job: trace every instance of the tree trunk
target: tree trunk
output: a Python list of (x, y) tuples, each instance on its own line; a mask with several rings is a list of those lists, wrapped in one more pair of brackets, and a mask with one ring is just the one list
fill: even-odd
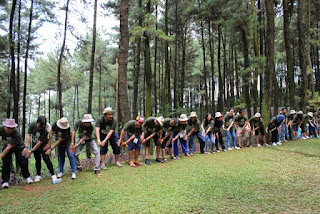
[(184, 29), (182, 35), (182, 63), (181, 76), (180, 93), (180, 107), (184, 108), (184, 93), (185, 77), (185, 73), (186, 55), (186, 50), (187, 30), (188, 26), (186, 25), (185, 24)]
[(13, 37), (14, 31), (14, 18), (16, 6), (16, 0), (13, 0), (12, 2), (12, 6), (10, 15), (9, 34), (10, 53), (11, 65), (11, 69), (10, 86), (13, 96), (14, 107), (13, 110), (13, 119), (15, 119), (16, 123), (19, 123), (18, 118), (18, 106), (19, 96), (17, 93), (17, 87), (15, 73), (15, 63), (14, 46), (15, 46)]
[(223, 104), (224, 106), (223, 99), (223, 84), (221, 70), (221, 27), (219, 24), (218, 29), (218, 61), (218, 75), (219, 73), (218, 81), (219, 87), (218, 104), (218, 111), (223, 111)]
[[(155, 39), (154, 56), (154, 74), (153, 79), (154, 79), (153, 83), (154, 99), (154, 112), (156, 115), (157, 111), (158, 102), (157, 91), (157, 55), (158, 43), (158, 39), (156, 35), (154, 39)], [(158, 30), (158, 3), (156, 3), (156, 30)]]
[(303, 0), (299, 0), (298, 3), (298, 21), (299, 41), (299, 52), (300, 68), (302, 80), (301, 91), (300, 109), (305, 112), (306, 111), (307, 99), (308, 80), (307, 73), (307, 63), (308, 58), (307, 53), (308, 55), (307, 46), (308, 46), (307, 41), (307, 19), (306, 2)]
[(24, 71), (25, 69), (24, 76), (24, 81), (23, 100), (23, 110), (22, 133), (23, 139), (25, 136), (26, 116), (26, 105), (27, 87), (27, 73), (28, 65), (29, 49), (31, 38), (33, 14), (33, 6), (34, 0), (31, 0), (31, 4), (29, 18), (28, 34), (26, 48), (25, 62), (25, 66)]
[(64, 32), (63, 42), (60, 53), (58, 64), (58, 71), (57, 80), (58, 96), (59, 100), (57, 101), (59, 102), (58, 105), (59, 115), (60, 113), (59, 118), (63, 117), (63, 112), (62, 99), (62, 95), (61, 78), (61, 72), (62, 60), (64, 53), (66, 40), (66, 36), (68, 20), (68, 16), (69, 4), (70, 0), (67, 0), (66, 5), (65, 19)]
[[(145, 36), (144, 42), (145, 48), (144, 46), (145, 62), (145, 67), (146, 87), (146, 94), (145, 111), (146, 109), (145, 116), (147, 117), (151, 116), (151, 112), (152, 106), (151, 102), (152, 84), (152, 74), (151, 65), (150, 46), (150, 36), (148, 32), (144, 32), (144, 38)], [(151, 0), (148, 0), (146, 7), (146, 14), (150, 14), (151, 12)]]
[(91, 114), (92, 110), (92, 102), (93, 84), (94, 71), (95, 63), (95, 58), (96, 40), (96, 32), (97, 14), (97, 8), (98, 0), (95, 0), (94, 9), (94, 15), (93, 32), (92, 45), (91, 55), (90, 66), (90, 74), (89, 87), (88, 104), (88, 113)]
[[(164, 96), (163, 109), (162, 111), (163, 113), (164, 114), (171, 110), (171, 101), (170, 82), (170, 70), (169, 51), (169, 45), (167, 40), (165, 40), (165, 63), (165, 87), (163, 88), (164, 92), (166, 91), (167, 92), (162, 94), (166, 94), (166, 96)], [(169, 4), (169, 0), (166, 0), (165, 5), (165, 15), (164, 19), (165, 23), (165, 27), (164, 31), (165, 35), (168, 35), (168, 18)], [(170, 105), (169, 109), (166, 109), (165, 105), (168, 104)]]
[[(206, 55), (205, 50), (206, 52), (205, 46), (204, 29), (203, 23), (204, 22), (200, 21), (201, 29), (202, 48), (203, 60), (203, 66), (204, 82), (205, 98), (205, 102), (202, 103), (205, 103), (205, 108), (206, 112), (208, 112), (210, 111), (209, 107), (210, 108), (208, 96), (207, 78), (207, 74), (206, 61)], [(200, 5), (199, 6), (200, 8)]]
[[(20, 70), (20, 62), (21, 44), (21, 0), (19, 0), (18, 17), (18, 33), (17, 50), (17, 78), (16, 82), (17, 84), (17, 88), (18, 100), (20, 100), (20, 82), (21, 84), (20, 78), (21, 80), (20, 75), (21, 71)], [(18, 113), (20, 113), (20, 107), (18, 107)], [(24, 133), (22, 135), (23, 139), (25, 138)], [(32, 12), (32, 9), (31, 10)], [(23, 121), (22, 122), (23, 124)]]
[(250, 72), (249, 67), (249, 54), (247, 38), (246, 32), (243, 28), (241, 32), (242, 34), (243, 49), (244, 63), (244, 70), (245, 68), (242, 78), (243, 82), (242, 86), (243, 90), (243, 94), (245, 101), (247, 110), (248, 118), (252, 117), (251, 116), (251, 104), (249, 92), (249, 76)]
[(212, 97), (211, 104), (212, 102), (211, 112), (215, 112), (215, 96), (214, 98), (215, 92), (215, 82), (214, 65), (214, 40), (212, 35), (211, 34), (211, 24), (209, 20), (208, 24), (209, 42), (210, 55), (211, 69), (211, 83)]
[(289, 8), (289, 3), (293, 3), (292, 2), (291, 0), (283, 0), (283, 8), (284, 16), (283, 14), (284, 20), (284, 38), (286, 54), (287, 66), (287, 81), (289, 89), (289, 104), (290, 108), (294, 109), (295, 107), (295, 91), (294, 76), (293, 59), (292, 42), (291, 34), (290, 29), (290, 23), (291, 11)]
[(272, 92), (273, 94), (273, 82), (275, 74), (274, 55), (274, 44), (275, 36), (274, 11), (273, 7), (274, 3), (274, 0), (266, 0), (265, 3), (266, 7), (267, 21), (267, 42), (266, 40), (267, 46), (267, 52), (266, 59), (267, 57), (266, 66), (266, 75), (265, 79), (266, 85), (265, 97), (267, 101), (267, 106), (266, 104), (267, 112), (264, 112), (264, 118), (268, 120), (271, 118), (271, 114), (270, 110), (273, 105)]
[(122, 124), (123, 124), (129, 120), (130, 120), (130, 115), (131, 115), (129, 106), (128, 97), (127, 90), (128, 92), (127, 71), (128, 56), (129, 44), (129, 30), (128, 26), (129, 6), (129, 0), (121, 0), (120, 5), (120, 42), (119, 65), (119, 103), (120, 115), (119, 119)]

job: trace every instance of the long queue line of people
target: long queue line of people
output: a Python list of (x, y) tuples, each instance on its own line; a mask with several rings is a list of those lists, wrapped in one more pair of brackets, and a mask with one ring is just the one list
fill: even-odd
[[(78, 120), (71, 131), (68, 119), (64, 117), (50, 125), (44, 116), (40, 116), (37, 120), (30, 124), (25, 143), (14, 119), (7, 119), (0, 128), (0, 134), (2, 138), (3, 148), (0, 157), (3, 161), (2, 178), (2, 188), (9, 188), (10, 170), (13, 152), (15, 154), (23, 176), (28, 184), (42, 180), (41, 173), (41, 156), (51, 174), (52, 183), (60, 182), (64, 174), (65, 157), (67, 153), (71, 168), (71, 178), (76, 180), (76, 172), (83, 170), (78, 156), (85, 145), (89, 146), (94, 154), (94, 173), (99, 176), (101, 175), (100, 169), (106, 169), (105, 161), (109, 146), (111, 146), (115, 157), (115, 166), (123, 167), (119, 160), (121, 147), (126, 147), (129, 155), (129, 166), (134, 167), (144, 165), (139, 160), (140, 151), (143, 144), (145, 148), (145, 165), (151, 165), (149, 154), (152, 138), (156, 147), (156, 162), (168, 162), (166, 154), (167, 147), (171, 160), (180, 160), (178, 142), (180, 143), (183, 154), (188, 157), (194, 156), (194, 137), (197, 137), (200, 144), (200, 152), (208, 154), (223, 151), (239, 150), (244, 147), (251, 147), (250, 136), (255, 134), (256, 146), (261, 148), (260, 139), (261, 134), (264, 147), (269, 145), (266, 139), (266, 133), (271, 133), (273, 146), (281, 145), (281, 141), (298, 138), (298, 130), (301, 129), (301, 138), (305, 139), (309, 137), (306, 133), (308, 125), (309, 135), (319, 138), (319, 111), (314, 115), (312, 111), (305, 115), (302, 111), (296, 112), (292, 109), (288, 115), (285, 108), (281, 110), (280, 114), (272, 118), (265, 129), (260, 113), (256, 113), (252, 118), (248, 119), (243, 110), (239, 110), (236, 115), (232, 108), (224, 115), (220, 112), (216, 112), (213, 117), (209, 112), (201, 123), (196, 112), (191, 112), (189, 116), (181, 114), (179, 118), (150, 117), (145, 120), (139, 116), (125, 124), (119, 135), (116, 131), (118, 124), (111, 107), (106, 107), (93, 126), (94, 119), (91, 114), (85, 114), (82, 120)], [(50, 154), (56, 147), (59, 158), (59, 174), (55, 174), (53, 165), (50, 159)], [(28, 168), (28, 158), (34, 153), (36, 172), (34, 182)], [(226, 147), (223, 140), (223, 132), (225, 131)], [(242, 136), (246, 139), (243, 144)]]

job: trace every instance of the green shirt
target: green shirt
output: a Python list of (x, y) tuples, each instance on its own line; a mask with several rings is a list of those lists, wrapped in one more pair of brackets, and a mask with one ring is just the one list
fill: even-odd
[(104, 119), (104, 115), (100, 115), (97, 120), (95, 126), (96, 127), (100, 127), (100, 132), (106, 135), (108, 134), (110, 130), (112, 130), (116, 132), (116, 129), (118, 124), (117, 120), (113, 117), (113, 119), (109, 121), (107, 121)]
[(180, 132), (180, 130), (186, 130), (187, 126), (187, 124), (181, 124), (180, 122), (176, 124), (173, 128), (173, 132)]
[(171, 126), (170, 124), (171, 118), (165, 118), (163, 125), (163, 128), (165, 132), (168, 132), (173, 130), (174, 126)]
[(258, 120), (257, 121), (255, 117), (251, 117), (253, 118), (250, 118), (249, 122), (251, 125), (251, 126), (255, 128), (260, 127), (260, 128), (264, 127), (262, 118), (258, 118), (260, 119)]
[(238, 115), (235, 117), (235, 124), (236, 122), (239, 127), (244, 127), (245, 123), (248, 121), (248, 117), (244, 115), (242, 117)]
[[(232, 116), (229, 116), (229, 114), (226, 114), (224, 117), (224, 125), (225, 129), (227, 129), (235, 119), (234, 113)], [(230, 132), (234, 131), (233, 130), (233, 125), (230, 129)]]
[(188, 121), (188, 125), (190, 130), (193, 130), (191, 129), (195, 128), (195, 132), (197, 132), (201, 131), (201, 129), (200, 122), (198, 118), (197, 117), (193, 123), (191, 120), (191, 118), (189, 118)]
[(12, 134), (8, 134), (5, 130), (4, 126), (0, 126), (0, 135), (2, 138), (2, 140), (1, 140), (6, 147), (9, 143), (10, 144), (17, 147), (17, 148), (21, 148), (25, 147), (25, 145), (22, 138), (21, 134), (18, 128), (15, 128), (14, 132)]
[(154, 121), (157, 118), (155, 117), (150, 117), (146, 119), (144, 125), (144, 129), (148, 131), (149, 132), (158, 132), (160, 131), (162, 127), (159, 124), (157, 127)]
[(48, 143), (48, 132), (51, 131), (51, 127), (49, 123), (47, 123), (45, 128), (41, 129), (38, 129), (36, 120), (35, 121), (31, 123), (28, 130), (28, 134), (30, 134), (32, 139), (32, 146), (35, 146), (40, 140), (42, 143), (38, 148), (38, 150), (42, 150), (44, 146)]
[(135, 124), (135, 120), (131, 120), (127, 122), (124, 127), (123, 130), (126, 131), (129, 136), (136, 135), (134, 136), (139, 137), (142, 133), (144, 131), (143, 127), (139, 128), (136, 128)]
[(93, 128), (92, 124), (88, 127), (83, 124), (82, 121), (83, 120), (78, 120), (75, 125), (73, 131), (78, 131), (78, 137), (81, 138), (85, 135), (86, 136), (86, 140), (89, 140), (93, 138), (92, 132), (93, 134)]
[(60, 143), (59, 146), (69, 146), (71, 143), (71, 141), (70, 128), (66, 129), (60, 129), (57, 125), (55, 121), (52, 126), (52, 130), (55, 134), (56, 140), (57, 140), (61, 137), (63, 139)]
[(214, 127), (214, 120), (210, 120), (206, 126), (206, 119), (204, 119), (202, 123), (203, 127), (204, 127), (205, 131), (208, 130), (209, 127), (211, 127), (211, 129), (208, 133), (208, 134), (212, 134), (212, 131)]

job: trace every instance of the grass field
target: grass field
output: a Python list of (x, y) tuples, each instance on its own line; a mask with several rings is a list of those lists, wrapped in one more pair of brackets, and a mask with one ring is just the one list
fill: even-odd
[(258, 148), (248, 148), (237, 151), (222, 152), (214, 154), (198, 154), (191, 158), (183, 157), (179, 160), (163, 164), (154, 162), (151, 166), (145, 166), (138, 168), (131, 168), (127, 165), (121, 168), (111, 166), (103, 172), (102, 177), (96, 177), (91, 169), (78, 173), (76, 180), (71, 180), (68, 172), (64, 177), (62, 183), (54, 185), (50, 184), (50, 180), (46, 179), (37, 184), (17, 186), (13, 186), (8, 189), (0, 190), (0, 213), (95, 213), (99, 212), (110, 213), (320, 213), (320, 139), (314, 140), (294, 141), (278, 147)]

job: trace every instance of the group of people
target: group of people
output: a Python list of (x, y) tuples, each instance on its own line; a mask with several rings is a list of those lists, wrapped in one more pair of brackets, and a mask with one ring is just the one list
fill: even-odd
[[(23, 176), (28, 184), (41, 181), (41, 160), (43, 159), (51, 175), (52, 183), (60, 182), (64, 172), (65, 157), (67, 153), (71, 168), (71, 178), (76, 180), (76, 172), (83, 170), (78, 156), (85, 145), (89, 146), (94, 154), (94, 173), (99, 176), (101, 175), (100, 169), (106, 169), (105, 160), (110, 145), (113, 151), (116, 166), (123, 167), (119, 160), (121, 147), (127, 147), (129, 158), (129, 166), (135, 167), (144, 165), (139, 160), (140, 151), (143, 145), (145, 149), (145, 165), (151, 165), (149, 155), (152, 138), (156, 148), (156, 162), (168, 162), (166, 151), (167, 147), (171, 160), (180, 160), (178, 142), (180, 143), (183, 154), (188, 157), (194, 156), (194, 136), (198, 139), (200, 146), (200, 152), (209, 154), (222, 151), (238, 150), (244, 147), (251, 147), (250, 136), (254, 134), (257, 146), (261, 148), (260, 139), (261, 134), (264, 147), (269, 145), (266, 138), (266, 133), (271, 133), (273, 146), (280, 146), (282, 142), (299, 138), (297, 130), (301, 130), (301, 139), (312, 137), (319, 138), (319, 116), (320, 110), (305, 114), (301, 111), (290, 110), (288, 115), (284, 107), (277, 116), (273, 117), (265, 128), (260, 113), (256, 113), (252, 118), (248, 119), (243, 110), (239, 110), (236, 115), (234, 110), (230, 109), (224, 116), (222, 112), (216, 112), (214, 116), (208, 113), (203, 121), (199, 120), (196, 112), (191, 112), (189, 116), (181, 114), (179, 118), (150, 117), (146, 119), (140, 116), (127, 122), (123, 127), (119, 135), (117, 131), (118, 122), (114, 116), (114, 112), (111, 107), (107, 107), (95, 122), (91, 114), (85, 114), (82, 119), (76, 122), (72, 130), (67, 119), (63, 117), (51, 125), (47, 121), (45, 117), (41, 116), (29, 125), (25, 143), (14, 119), (7, 119), (0, 128), (0, 134), (2, 138), (3, 148), (0, 157), (3, 161), (2, 178), (2, 188), (9, 188), (10, 170), (13, 152), (15, 154)], [(51, 153), (56, 147), (59, 159), (59, 172), (56, 176), (50, 157)], [(33, 182), (28, 167), (28, 159), (34, 152), (36, 175)], [(226, 147), (223, 138), (223, 132), (225, 131)], [(242, 142), (242, 137), (245, 137), (245, 143)]]

